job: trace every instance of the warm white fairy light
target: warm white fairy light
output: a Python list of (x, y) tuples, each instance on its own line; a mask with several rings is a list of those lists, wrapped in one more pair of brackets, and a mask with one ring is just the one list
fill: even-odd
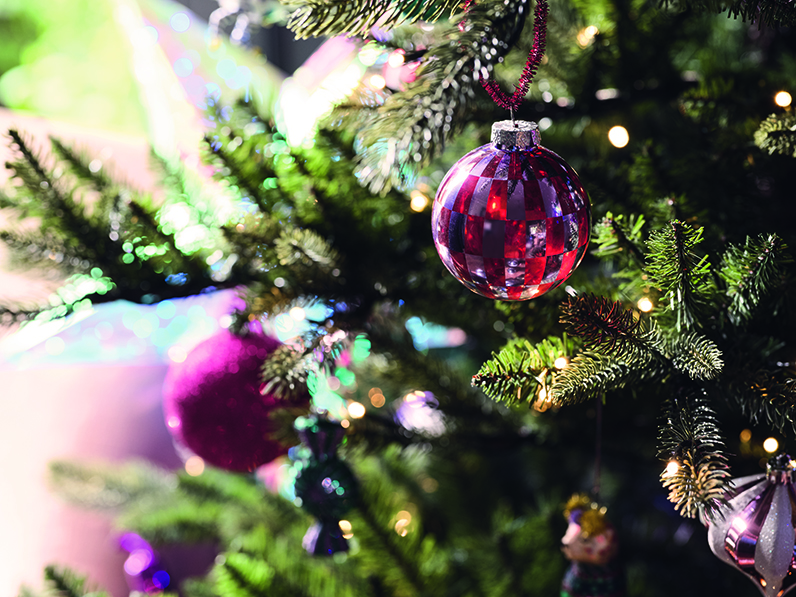
[(780, 91), (775, 95), (774, 100), (777, 105), (784, 108), (790, 106), (792, 102), (792, 98), (791, 94), (786, 91)]
[(204, 470), (205, 466), (204, 460), (198, 456), (190, 456), (186, 461), (184, 466), (187, 474), (191, 476), (198, 476), (202, 474)]
[(614, 146), (618, 148), (624, 148), (629, 142), (629, 133), (625, 127), (618, 125), (611, 128), (608, 133), (609, 142)]
[(769, 437), (763, 442), (763, 446), (764, 450), (768, 453), (774, 453), (778, 450), (779, 446), (778, 442), (774, 437)]
[(664, 476), (669, 477), (674, 476), (678, 472), (680, 467), (679, 463), (675, 460), (670, 460), (667, 464), (664, 474)]
[(554, 362), (554, 366), (558, 369), (560, 370), (566, 368), (569, 364), (569, 359), (565, 356), (559, 356)]
[(384, 77), (377, 74), (370, 77), (369, 82), (371, 86), (377, 89), (383, 89), (386, 85), (386, 81)]
[(654, 306), (651, 300), (647, 297), (643, 297), (637, 302), (637, 306), (639, 310), (646, 313), (651, 311)]
[(410, 204), (410, 209), (415, 212), (419, 213), (423, 211), (428, 205), (430, 201), (428, 197), (425, 194), (418, 190), (413, 190), (410, 194), (411, 199)]
[(362, 403), (358, 402), (351, 402), (347, 408), (349, 416), (356, 419), (361, 418), (365, 415), (366, 411), (365, 407)]
[(590, 44), (594, 38), (599, 32), (598, 27), (591, 25), (586, 27), (579, 32), (577, 36), (577, 41), (580, 46), (584, 48)]

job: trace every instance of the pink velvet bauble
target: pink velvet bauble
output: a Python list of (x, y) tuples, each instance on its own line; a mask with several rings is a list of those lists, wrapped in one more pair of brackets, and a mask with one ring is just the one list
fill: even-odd
[(270, 437), (277, 424), (269, 419), (275, 409), (283, 408), (285, 403), (271, 395), (260, 393), (261, 385), (260, 369), (265, 359), (281, 344), (277, 339), (252, 333), (242, 337), (225, 330), (197, 345), (182, 363), (174, 363), (169, 369), (164, 384), (164, 411), (166, 424), (174, 437), (211, 465), (234, 471), (250, 471), (286, 453), (288, 449)]

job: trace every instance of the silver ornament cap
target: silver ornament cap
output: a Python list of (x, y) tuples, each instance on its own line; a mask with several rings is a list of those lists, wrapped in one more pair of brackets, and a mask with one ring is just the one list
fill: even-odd
[(531, 121), (515, 120), (505, 120), (493, 123), (491, 131), (491, 143), (500, 149), (523, 148), (528, 148), (540, 144), (541, 136), (537, 123)]

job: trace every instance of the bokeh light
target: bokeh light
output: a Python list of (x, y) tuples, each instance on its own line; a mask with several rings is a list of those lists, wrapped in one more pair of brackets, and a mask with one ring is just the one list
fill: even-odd
[(741, 442), (746, 443), (747, 443), (751, 440), (752, 436), (752, 432), (748, 429), (745, 429), (740, 432), (740, 438)]
[(786, 91), (780, 91), (775, 95), (774, 100), (776, 104), (781, 107), (789, 107), (792, 102), (792, 98), (791, 94)]
[(629, 133), (625, 127), (618, 125), (611, 128), (608, 133), (609, 142), (614, 146), (618, 148), (624, 148), (629, 142)]
[(651, 311), (654, 306), (651, 300), (647, 297), (643, 297), (637, 302), (637, 306), (639, 310), (646, 313)]
[(191, 456), (186, 460), (185, 465), (185, 469), (187, 474), (191, 476), (199, 476), (204, 472), (205, 466), (204, 460), (198, 456)]
[(774, 437), (769, 437), (763, 442), (763, 446), (764, 450), (768, 453), (774, 453), (778, 450), (779, 446), (778, 442)]

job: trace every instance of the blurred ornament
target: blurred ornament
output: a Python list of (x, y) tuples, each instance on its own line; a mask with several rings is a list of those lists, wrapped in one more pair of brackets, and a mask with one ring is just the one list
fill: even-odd
[(454, 276), (473, 292), (492, 299), (523, 300), (534, 298), (562, 284), (571, 274), (583, 258), (589, 241), (591, 215), (588, 197), (573, 169), (556, 154), (540, 145), (540, 135), (536, 123), (521, 121), (502, 121), (493, 124), (491, 142), (467, 154), (452, 167), (443, 179), (435, 198), (432, 215), (432, 229), (435, 245), (443, 263)]
[(269, 394), (261, 394), (260, 366), (280, 344), (277, 339), (252, 333), (242, 337), (224, 330), (196, 346), (182, 362), (172, 364), (164, 381), (164, 411), (167, 427), (175, 438), (211, 465), (235, 471), (250, 471), (286, 453), (287, 449), (270, 436), (278, 428), (278, 424), (270, 419), (275, 410), (297, 404), (279, 399)]
[(793, 519), (795, 514), (791, 500), (796, 496), (796, 487), (794, 483), (794, 463), (788, 455), (781, 454), (768, 460), (767, 473), (734, 479), (734, 489), (725, 496), (728, 502), (721, 512), (722, 517), (709, 524), (708, 537), (710, 548), (717, 557), (740, 570), (749, 577), (766, 597), (778, 597), (787, 593), (796, 585), (796, 560), (794, 556), (795, 543)]
[(339, 423), (316, 417), (297, 421), (296, 427), (302, 442), (311, 450), (311, 457), (300, 465), (295, 482), (295, 496), (301, 499), (301, 507), (319, 520), (306, 532), (302, 546), (313, 555), (330, 555), (348, 550), (348, 544), (340, 527), (341, 517), (353, 507), (358, 497), (358, 484), (349, 467), (336, 456), (336, 451), (345, 434), (345, 430)]
[(135, 533), (126, 533), (119, 540), (120, 547), (129, 554), (124, 564), (124, 571), (131, 594), (136, 593), (155, 594), (160, 593), (170, 585), (170, 577), (162, 565), (158, 554), (147, 541)]
[(597, 505), (586, 496), (575, 494), (567, 503), (564, 514), (570, 524), (562, 541), (562, 552), (571, 562), (562, 582), (561, 597), (619, 597), (625, 594), (624, 571), (615, 561), (618, 550), (618, 544), (615, 531), (605, 517), (606, 509)]

